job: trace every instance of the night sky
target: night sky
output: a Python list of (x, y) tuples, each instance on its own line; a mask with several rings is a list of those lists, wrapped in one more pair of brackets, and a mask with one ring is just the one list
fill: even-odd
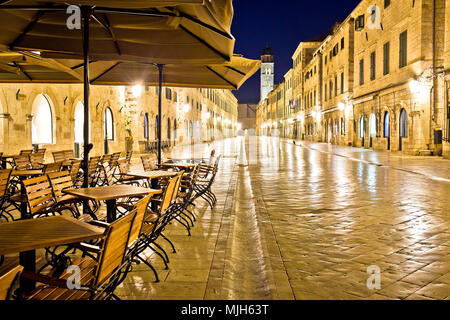
[[(285, 73), (292, 67), (292, 56), (299, 43), (328, 33), (336, 22), (342, 22), (360, 2), (359, 0), (331, 0), (313, 1), (291, 0), (233, 0), (234, 16), (232, 27), (232, 33), (236, 39), (235, 52), (251, 59), (260, 59), (261, 52), (267, 42), (271, 46), (275, 56), (275, 83), (281, 82)], [(240, 103), (258, 103), (260, 95), (260, 75), (258, 71), (239, 90), (234, 92)]]

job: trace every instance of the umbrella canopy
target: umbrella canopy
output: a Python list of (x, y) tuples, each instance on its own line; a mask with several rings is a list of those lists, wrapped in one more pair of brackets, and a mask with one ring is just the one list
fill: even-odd
[[(88, 11), (91, 20), (89, 35), (90, 40), (89, 57), (93, 60), (122, 60), (149, 61), (160, 64), (175, 63), (193, 63), (208, 64), (229, 61), (233, 53), (234, 39), (230, 32), (233, 13), (232, 0), (202, 1), (198, 0), (146, 1), (108, 1), (78, 0), (75, 2)], [(72, 15), (67, 12), (67, 0), (40, 1), (22, 0), (10, 0), (0, 4), (0, 50), (17, 50), (40, 51), (43, 57), (58, 58), (83, 58), (83, 35), (80, 30), (68, 28), (67, 21), (76, 22), (68, 18)]]
[[(220, 64), (204, 65), (196, 65), (170, 64), (164, 65), (163, 78), (161, 85), (171, 87), (187, 87), (210, 88), (227, 89), (236, 90), (251, 76), (260, 68), (260, 61), (247, 59), (241, 56), (234, 55), (229, 62)], [(94, 85), (126, 85), (139, 84), (153, 86), (159, 86), (159, 72), (155, 65), (147, 63), (127, 62), (116, 62), (100, 61), (90, 63), (90, 82)], [(82, 65), (78, 61), (57, 60), (63, 65), (68, 66), (70, 70), (78, 72), (81, 77), (82, 71)]]
[[(89, 60), (145, 61), (158, 64), (160, 84), (162, 80), (163, 63), (221, 63), (231, 60), (235, 40), (230, 33), (233, 12), (231, 0), (200, 1), (194, 0), (145, 1), (141, 0), (125, 1), (98, 1), (79, 0), (79, 6), (69, 6), (64, 0), (56, 0), (52, 2), (33, 0), (0, 0), (0, 50), (15, 50), (38, 51), (45, 57), (64, 58), (83, 58), (84, 108), (84, 187), (88, 187), (88, 178), (87, 173), (89, 153), (92, 147), (89, 143)], [(159, 111), (161, 111), (161, 91), (159, 101)], [(159, 120), (158, 128), (161, 133), (161, 124)], [(159, 152), (158, 156), (159, 162), (161, 157)]]
[[(0, 83), (79, 83), (83, 83), (83, 64), (82, 60), (47, 59), (28, 52), (0, 52)], [(162, 86), (172, 87), (214, 88), (236, 90), (260, 68), (260, 61), (248, 59), (235, 54), (228, 63), (209, 65), (165, 65)], [(159, 74), (158, 69), (154, 64), (137, 62), (120, 62), (99, 61), (90, 63), (90, 85), (131, 85), (138, 84), (152, 86), (159, 86)]]
[(0, 82), (7, 83), (21, 83), (25, 82), (48, 83), (83, 83), (83, 75), (78, 73), (75, 71), (55, 60), (51, 59), (44, 59), (31, 53), (5, 52), (0, 52)]

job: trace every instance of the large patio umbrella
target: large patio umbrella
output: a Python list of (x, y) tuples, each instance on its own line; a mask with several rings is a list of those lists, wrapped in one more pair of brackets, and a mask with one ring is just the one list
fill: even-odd
[[(84, 67), (83, 81), (84, 85), (84, 157), (83, 166), (85, 174), (84, 187), (88, 186), (87, 170), (89, 155), (89, 60), (130, 60), (156, 63), (161, 70), (164, 63), (222, 63), (231, 59), (235, 39), (230, 35), (231, 22), (233, 13), (232, 0), (201, 1), (197, 0), (157, 1), (153, 0), (111, 1), (77, 0), (78, 9), (67, 14), (67, 1), (61, 0), (46, 1), (16, 0), (0, 0), (0, 50), (16, 50), (39, 51), (43, 57), (66, 58), (82, 58)], [(82, 27), (76, 25), (78, 10), (82, 21)], [(69, 28), (68, 20), (73, 14), (75, 19)]]
[[(233, 55), (230, 62), (212, 65), (184, 65), (180, 64), (174, 65), (169, 64), (164, 66), (164, 74), (161, 67), (150, 63), (134, 62), (121, 62), (99, 61), (90, 63), (90, 84), (97, 85), (131, 85), (138, 84), (152, 86), (159, 86), (159, 93), (162, 93), (162, 86), (175, 87), (191, 87), (225, 89), (236, 90), (260, 68), (260, 61), (247, 59), (240, 55)], [(0, 53), (0, 77), (0, 82), (25, 82), (80, 83), (84, 73), (83, 64), (78, 60), (70, 60), (62, 59), (58, 60), (41, 58), (30, 53)], [(158, 109), (158, 161), (161, 162), (161, 95), (159, 95)], [(1, 71), (8, 68), (13, 69), (6, 73)]]

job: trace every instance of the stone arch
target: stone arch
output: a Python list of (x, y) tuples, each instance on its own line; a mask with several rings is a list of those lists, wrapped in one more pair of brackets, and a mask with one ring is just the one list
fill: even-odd
[[(54, 104), (54, 100), (48, 94), (41, 92), (34, 95), (30, 100), (31, 104), (29, 104), (30, 108), (30, 114), (32, 115), (30, 123), (31, 125), (31, 142), (46, 145), (54, 145), (57, 143), (57, 139), (56, 135), (57, 131), (56, 124), (56, 120), (57, 116)], [(40, 133), (41, 137), (33, 142), (33, 126), (37, 118), (37, 112), (44, 106), (48, 106), (50, 114), (50, 124), (51, 124), (49, 141), (44, 132)], [(45, 109), (41, 111), (45, 113)], [(42, 126), (46, 128), (46, 125)]]

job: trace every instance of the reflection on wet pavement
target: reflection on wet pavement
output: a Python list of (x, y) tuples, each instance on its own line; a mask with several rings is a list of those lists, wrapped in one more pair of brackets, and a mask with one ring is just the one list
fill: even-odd
[[(138, 265), (118, 290), (120, 297), (131, 299), (448, 299), (450, 292), (450, 233), (449, 226), (450, 184), (445, 181), (433, 180), (424, 174), (412, 174), (391, 166), (395, 163), (399, 167), (405, 164), (390, 155), (390, 165), (385, 165), (387, 157), (382, 153), (365, 151), (363, 158), (357, 148), (340, 148), (339, 155), (327, 145), (295, 145), (285, 140), (261, 137), (256, 139), (257, 147), (246, 145), (248, 166), (238, 166), (241, 138), (229, 139), (214, 143), (216, 150), (224, 155), (214, 189), (219, 202), (212, 211), (200, 200), (195, 208), (198, 218), (191, 237), (187, 237), (184, 228), (173, 224), (166, 233), (174, 241), (178, 252), (170, 255), (169, 270), (165, 270), (160, 260), (149, 253), (149, 258), (159, 270), (162, 281), (154, 284), (152, 273), (144, 266)], [(445, 178), (450, 169), (450, 162), (437, 159), (408, 159), (406, 164), (411, 166), (420, 161), (420, 172)], [(372, 290), (367, 287), (368, 267), (375, 265), (381, 270), (381, 288)], [(178, 154), (184, 154), (190, 150), (179, 149)], [(366, 161), (353, 161), (349, 156)]]

